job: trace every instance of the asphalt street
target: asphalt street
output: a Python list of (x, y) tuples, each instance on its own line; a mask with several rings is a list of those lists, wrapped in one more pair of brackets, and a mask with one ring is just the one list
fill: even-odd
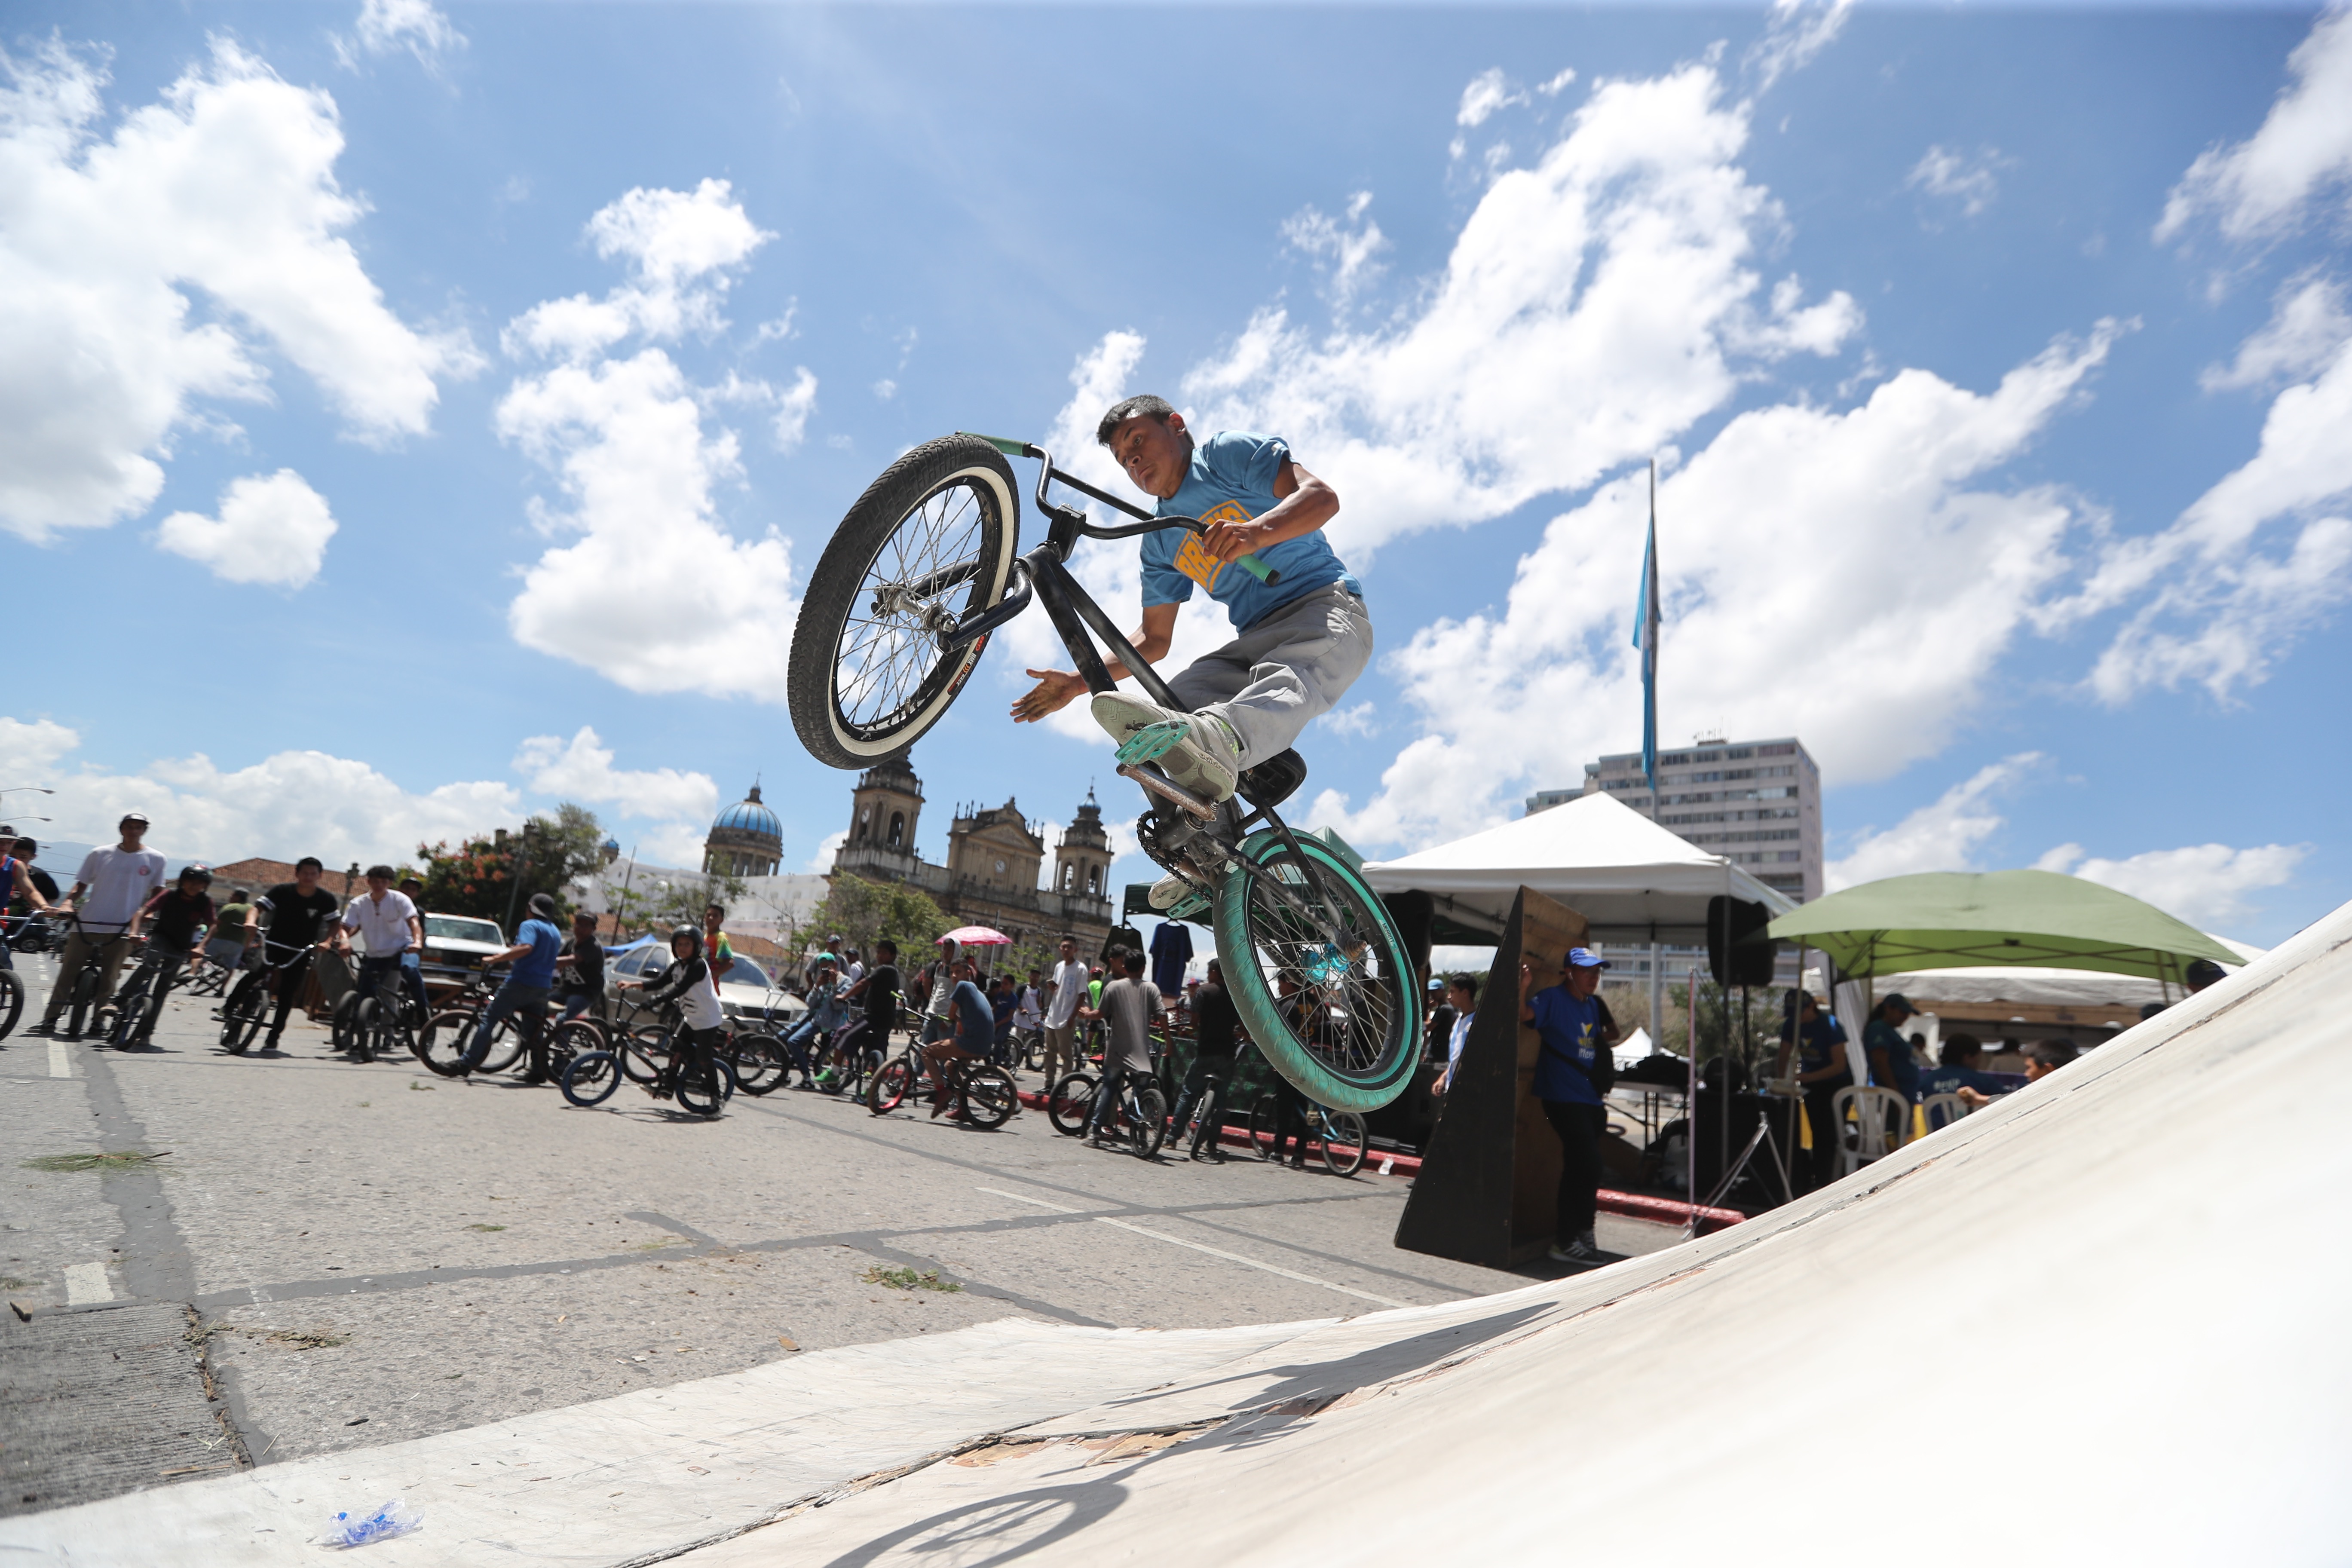
[[(630, 1086), (593, 1110), (511, 1079), (439, 1080), (410, 1059), (357, 1066), (329, 1055), (324, 1030), (298, 1023), (281, 1052), (235, 1058), (215, 1049), (210, 1000), (173, 999), (149, 1049), (123, 1052), (16, 1034), (0, 1045), (5, 1244), (8, 1331), (30, 1335), (57, 1317), (152, 1304), (182, 1308), (230, 1444), (262, 1464), (449, 1430), (643, 1387), (737, 1371), (803, 1351), (932, 1332), (1017, 1313), (1081, 1324), (1178, 1328), (1339, 1317), (1510, 1289), (1527, 1279), (1394, 1249), (1390, 1241), (1409, 1187), (1403, 1178), (1296, 1172), (1244, 1157), (1215, 1166), (1087, 1149), (1029, 1110), (993, 1133), (794, 1090), (734, 1099), (716, 1122), (682, 1116)], [(1679, 1239), (1675, 1229), (1603, 1215), (1601, 1245), (1619, 1253), (1650, 1251)], [(58, 1155), (148, 1155), (96, 1171), (42, 1169)], [(908, 1268), (955, 1289), (902, 1288), (872, 1276)], [(34, 1022), (47, 975), (37, 962), (26, 1017)]]

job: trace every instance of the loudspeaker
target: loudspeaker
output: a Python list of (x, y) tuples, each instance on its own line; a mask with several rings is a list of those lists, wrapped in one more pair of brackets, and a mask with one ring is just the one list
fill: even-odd
[(1778, 943), (1762, 936), (1771, 916), (1764, 904), (1719, 895), (1708, 900), (1708, 950), (1710, 972), (1717, 984), (1767, 986), (1772, 984)]

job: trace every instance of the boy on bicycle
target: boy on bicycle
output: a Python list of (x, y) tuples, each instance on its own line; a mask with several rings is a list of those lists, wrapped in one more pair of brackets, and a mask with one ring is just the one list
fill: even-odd
[(975, 965), (970, 957), (960, 954), (945, 965), (937, 984), (946, 992), (950, 1034), (923, 1045), (922, 1055), (936, 1086), (931, 1114), (934, 1120), (948, 1110), (951, 1089), (950, 1063), (987, 1060), (992, 1041), (994, 1019), (991, 1005), (974, 980)]
[(127, 933), (134, 943), (145, 933), (149, 946), (133, 983), (133, 989), (153, 970), (150, 1005), (140, 1023), (134, 1040), (122, 1042), (143, 1044), (152, 1035), (164, 999), (176, 979), (182, 975), (197, 944), (199, 933), (210, 927), (216, 914), (208, 890), (215, 878), (207, 865), (192, 862), (180, 872), (174, 887), (155, 893), (133, 916)]
[[(1227, 431), (1196, 444), (1182, 417), (1165, 399), (1147, 395), (1124, 399), (1102, 416), (1097, 434), (1139, 488), (1158, 498), (1160, 516), (1196, 516), (1209, 526), (1205, 535), (1171, 530), (1142, 535), (1142, 625), (1128, 639), (1145, 659), (1155, 663), (1168, 653), (1178, 612), (1198, 586), (1225, 607), (1237, 636), (1168, 682), (1182, 707), (1175, 711), (1123, 691), (1094, 697), (1092, 714), (1122, 747), (1159, 725), (1144, 742), (1167, 746), (1158, 763), (1173, 782), (1215, 801), (1231, 796), (1240, 773), (1288, 749), (1307, 722), (1333, 707), (1363, 671), (1372, 652), (1372, 630), (1360, 588), (1320, 532), (1340, 505), (1331, 487), (1296, 463), (1284, 438)], [(1041, 721), (1087, 689), (1083, 677), (1070, 670), (1032, 670), (1040, 683), (1012, 708), (1016, 723)], [(1270, 585), (1233, 563), (1253, 552), (1279, 575)], [(1153, 890), (1156, 908), (1181, 897), (1181, 884), (1171, 879)], [(1116, 659), (1107, 666), (1114, 680), (1132, 675)]]

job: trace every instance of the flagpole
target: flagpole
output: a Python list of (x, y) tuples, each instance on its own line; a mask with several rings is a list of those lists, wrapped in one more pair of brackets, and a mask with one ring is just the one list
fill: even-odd
[[(1643, 645), (1644, 708), (1643, 767), (1654, 824), (1664, 825), (1656, 773), (1656, 716), (1655, 686), (1658, 633), (1663, 616), (1657, 601), (1656, 531), (1656, 465), (1654, 458), (1650, 462), (1650, 518), (1641, 595), (1642, 614), (1636, 639)], [(1662, 946), (1655, 939), (1654, 924), (1648, 964), (1650, 985), (1649, 1012), (1653, 1042), (1662, 1042), (1663, 1000)], [(1689, 1001), (1695, 1016), (1695, 994)]]

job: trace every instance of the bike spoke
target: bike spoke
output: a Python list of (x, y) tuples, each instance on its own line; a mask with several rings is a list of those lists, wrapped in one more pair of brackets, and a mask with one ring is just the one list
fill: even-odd
[(900, 522), (859, 585), (836, 656), (834, 685), (840, 719), (856, 729), (888, 728), (917, 702), (947, 657), (939, 647), (928, 615), (981, 575), (985, 532), (979, 494), (970, 484), (955, 484), (930, 496)]

